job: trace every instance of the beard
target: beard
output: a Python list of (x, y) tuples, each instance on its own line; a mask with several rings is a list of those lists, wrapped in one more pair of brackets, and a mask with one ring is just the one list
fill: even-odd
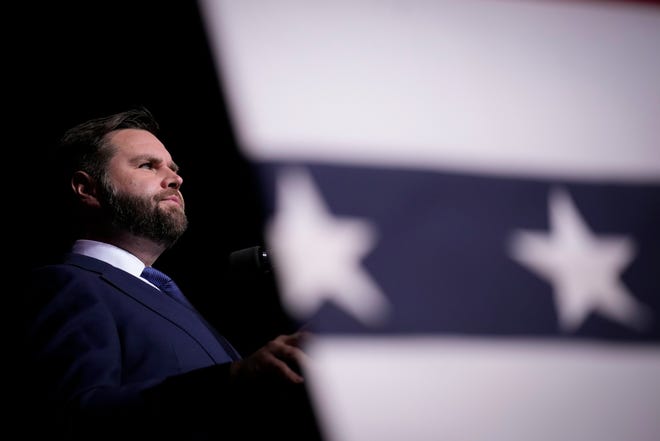
[[(110, 185), (102, 185), (103, 189), (100, 196), (113, 226), (128, 231), (132, 234), (146, 238), (168, 247), (172, 246), (187, 229), (188, 221), (183, 206), (180, 210), (173, 206), (163, 209), (153, 197), (143, 197), (120, 193)], [(168, 195), (162, 195), (163, 199)]]

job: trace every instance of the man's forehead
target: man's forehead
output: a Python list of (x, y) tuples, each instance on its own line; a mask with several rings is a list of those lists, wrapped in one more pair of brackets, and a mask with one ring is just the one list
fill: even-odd
[(130, 161), (149, 160), (161, 161), (167, 164), (167, 166), (177, 171), (178, 167), (174, 162), (169, 152), (158, 138), (149, 131), (140, 129), (119, 129), (109, 135), (109, 141), (116, 149), (114, 157)]

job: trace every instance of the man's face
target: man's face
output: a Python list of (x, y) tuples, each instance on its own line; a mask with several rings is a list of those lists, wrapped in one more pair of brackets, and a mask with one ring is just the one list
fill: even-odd
[(163, 144), (151, 133), (143, 130), (125, 129), (118, 131), (111, 135), (111, 143), (117, 147), (117, 151), (110, 161), (102, 186), (99, 197), (114, 225), (137, 235), (145, 237), (167, 246), (172, 245), (188, 227), (184, 201), (180, 191), (182, 179), (177, 172), (177, 167)]

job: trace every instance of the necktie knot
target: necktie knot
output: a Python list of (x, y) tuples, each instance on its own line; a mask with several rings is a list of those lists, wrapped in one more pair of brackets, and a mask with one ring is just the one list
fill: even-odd
[(150, 266), (144, 268), (143, 272), (141, 274), (142, 277), (155, 285), (162, 291), (179, 301), (189, 306), (190, 304), (180, 289), (170, 277), (164, 273)]

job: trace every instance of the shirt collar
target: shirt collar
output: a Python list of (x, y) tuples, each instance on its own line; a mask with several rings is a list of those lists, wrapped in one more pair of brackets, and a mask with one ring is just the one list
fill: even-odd
[(82, 239), (74, 241), (71, 252), (84, 255), (98, 259), (140, 278), (140, 276), (145, 266), (143, 262), (134, 255), (123, 249), (107, 243), (92, 240)]

